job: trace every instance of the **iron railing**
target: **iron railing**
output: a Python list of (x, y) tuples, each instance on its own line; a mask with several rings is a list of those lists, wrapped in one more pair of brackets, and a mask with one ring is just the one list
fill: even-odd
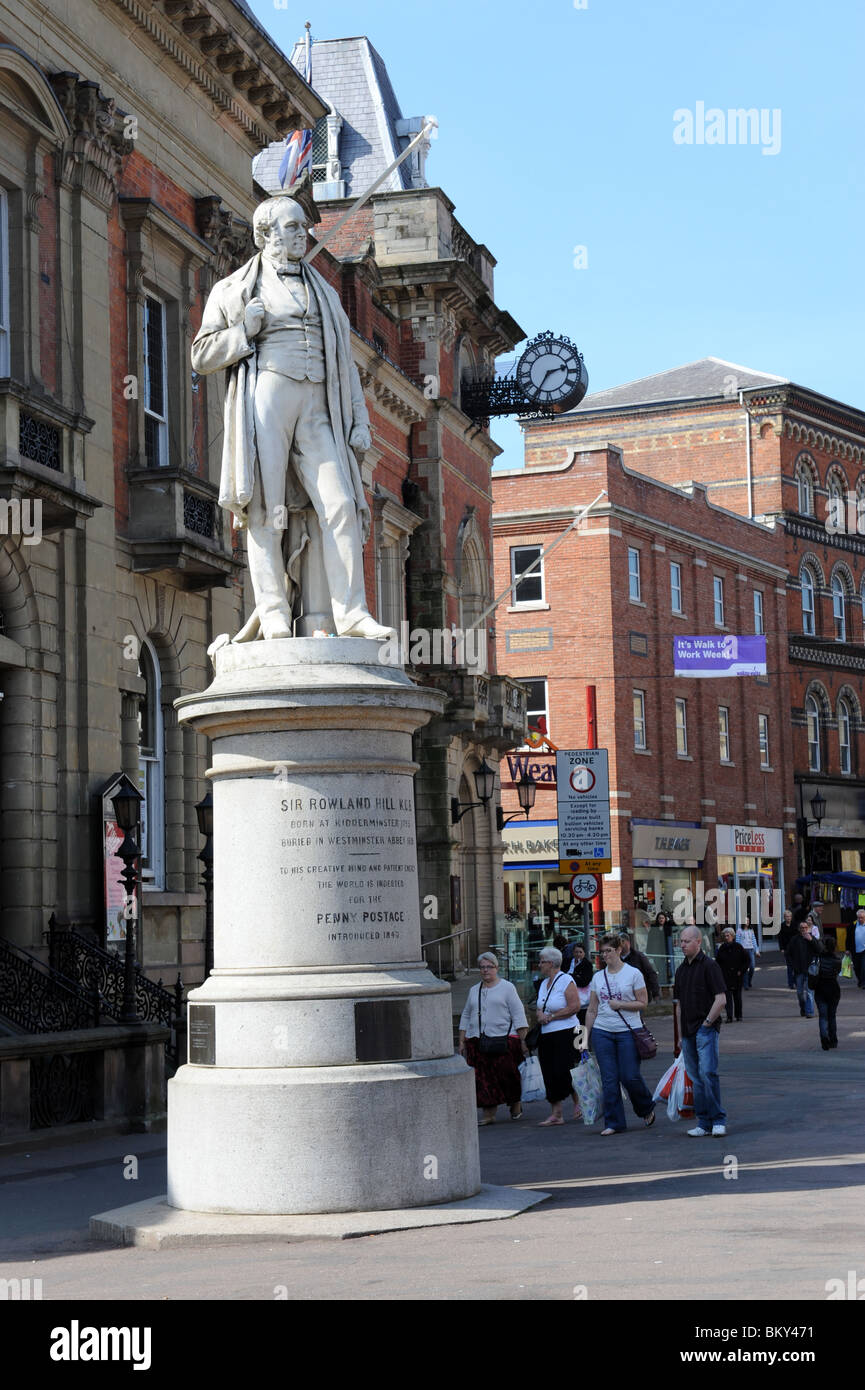
[(458, 938), (470, 935), (474, 928), (467, 928), (427, 942), (422, 943), (422, 951), (428, 966), (429, 962), (425, 954), (432, 947), (437, 947), (437, 966), (434, 972), (438, 977), (442, 978), (441, 964), (442, 958), (442, 947), (449, 942), (455, 942)]
[(0, 1013), (13, 1024), (30, 1033), (63, 1031), (98, 1026), (103, 1005), (98, 990), (67, 978), (60, 972), (52, 969), (16, 945), (0, 938)]

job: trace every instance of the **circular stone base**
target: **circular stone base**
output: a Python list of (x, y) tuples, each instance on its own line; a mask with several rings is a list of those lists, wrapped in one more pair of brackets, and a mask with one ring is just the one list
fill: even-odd
[(386, 1210), (461, 1200), (479, 1192), (480, 1176), (473, 1073), (459, 1056), (430, 1061), (307, 1068), (218, 1069), (185, 1065), (168, 1084), (168, 1205), (190, 1211), (256, 1214), (301, 1214)]

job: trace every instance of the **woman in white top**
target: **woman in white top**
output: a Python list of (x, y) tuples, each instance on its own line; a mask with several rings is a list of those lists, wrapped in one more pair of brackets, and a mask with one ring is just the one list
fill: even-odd
[(479, 985), (470, 989), (459, 1023), (459, 1051), (475, 1072), (477, 1103), (483, 1110), (482, 1126), (494, 1123), (499, 1104), (507, 1104), (514, 1121), (522, 1117), (519, 1064), (528, 1053), (524, 1040), (528, 1025), (523, 1005), (513, 983), (498, 978), (498, 959), (490, 952), (485, 952), (477, 958), (482, 980)]
[(632, 1029), (643, 1025), (640, 1010), (647, 1005), (648, 992), (641, 972), (621, 961), (621, 943), (617, 934), (603, 936), (600, 944), (604, 967), (594, 974), (591, 984), (591, 996), (586, 1017), (587, 1043), (591, 1039), (603, 1084), (605, 1128), (600, 1132), (606, 1137), (627, 1129), (621, 1091), (624, 1087), (638, 1116), (649, 1126), (654, 1123), (654, 1100), (640, 1073), (640, 1059)]
[(751, 989), (756, 965), (756, 957), (761, 954), (758, 949), (755, 934), (747, 918), (736, 930), (735, 939), (747, 953), (749, 960), (749, 965), (744, 982), (744, 988)]
[(541, 1025), (541, 1034), (538, 1047), (538, 1056), (546, 1088), (546, 1097), (552, 1107), (551, 1116), (541, 1124), (551, 1126), (563, 1124), (562, 1103), (569, 1094), (574, 1101), (575, 1119), (582, 1117), (571, 1081), (571, 1069), (576, 1063), (573, 1044), (577, 1012), (580, 1006), (577, 987), (570, 976), (561, 971), (562, 954), (556, 947), (546, 947), (540, 952), (539, 965), (542, 976), (536, 1007), (538, 1021)]

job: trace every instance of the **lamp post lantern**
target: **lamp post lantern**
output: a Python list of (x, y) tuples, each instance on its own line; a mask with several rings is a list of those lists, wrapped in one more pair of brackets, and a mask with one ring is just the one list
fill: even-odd
[(116, 822), (125, 837), (116, 853), (124, 861), (122, 875), (126, 891), (124, 972), (123, 1004), (119, 1022), (129, 1025), (138, 1025), (142, 1022), (136, 1011), (135, 998), (135, 924), (138, 914), (137, 876), (135, 866), (141, 852), (137, 842), (141, 805), (144, 798), (125, 774), (119, 785), (119, 790), (111, 799)]

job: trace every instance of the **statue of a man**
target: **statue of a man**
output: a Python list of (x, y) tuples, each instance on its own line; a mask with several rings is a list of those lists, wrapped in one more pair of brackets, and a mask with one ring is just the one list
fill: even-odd
[(307, 246), (307, 217), (299, 203), (284, 195), (260, 203), (254, 214), (253, 232), (258, 254), (212, 288), (192, 350), (193, 369), (202, 376), (227, 368), (220, 502), (248, 532), (248, 559), (256, 610), (236, 640), (292, 637), (299, 614), (303, 634), (318, 623), (340, 635), (386, 640), (393, 632), (376, 621), (366, 607), (362, 551), (369, 534), (370, 517), (355, 451), (361, 454), (370, 447), (369, 421), (358, 373), (351, 355), (350, 326), (337, 294), (313, 268), (301, 262)]

